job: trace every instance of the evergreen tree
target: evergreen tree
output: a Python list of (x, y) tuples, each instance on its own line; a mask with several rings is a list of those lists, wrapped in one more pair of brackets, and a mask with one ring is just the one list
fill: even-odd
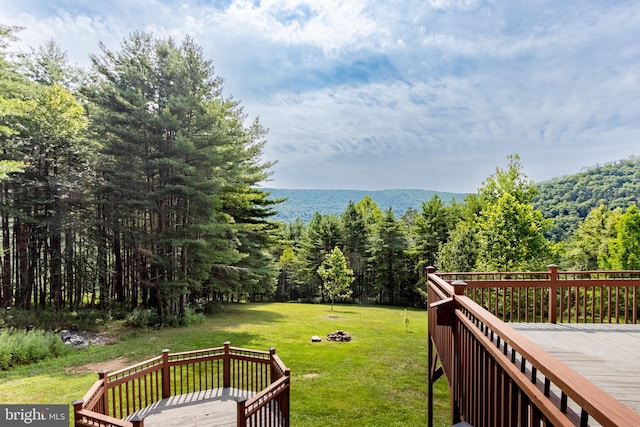
[(341, 218), (341, 225), (343, 248), (343, 252), (347, 259), (347, 264), (354, 274), (354, 282), (351, 287), (354, 296), (357, 300), (366, 301), (370, 298), (371, 288), (367, 273), (367, 242), (369, 234), (362, 214), (356, 207), (356, 206), (351, 200)]
[[(243, 126), (244, 116), (237, 102), (222, 97), (222, 80), (214, 74), (212, 63), (204, 58), (201, 49), (187, 36), (179, 46), (172, 39), (158, 40), (145, 33), (135, 33), (122, 43), (120, 52), (112, 52), (103, 47), (101, 56), (91, 58), (99, 77), (90, 96), (98, 107), (94, 113), (97, 133), (104, 138), (105, 153), (112, 161), (104, 170), (104, 183), (98, 193), (108, 228), (102, 231), (104, 241), (110, 242), (117, 273), (126, 253), (136, 254), (135, 268), (138, 277), (130, 276), (130, 288), (141, 282), (142, 303), (156, 308), (162, 319), (184, 315), (188, 298), (241, 298), (244, 293), (267, 294), (272, 291), (276, 272), (270, 267), (272, 260), (265, 251), (268, 244), (270, 205), (261, 191), (249, 187), (266, 178), (269, 165), (260, 162), (263, 131), (256, 121), (248, 127)], [(103, 274), (101, 302), (111, 294), (110, 279)], [(118, 301), (126, 288), (117, 274), (114, 292)]]
[(473, 224), (467, 221), (459, 221), (455, 229), (451, 232), (449, 240), (443, 244), (439, 251), (436, 266), (440, 271), (451, 272), (463, 272), (474, 271), (477, 263), (478, 249), (477, 232)]
[(390, 207), (376, 226), (376, 231), (372, 236), (369, 243), (369, 261), (374, 273), (374, 282), (379, 292), (379, 303), (397, 304), (401, 295), (406, 294), (402, 286), (406, 285), (407, 267), (405, 260), (405, 252), (408, 248), (407, 236), (401, 222), (397, 221)]
[(308, 288), (304, 292), (307, 296), (311, 297), (319, 295), (325, 295), (322, 291), (322, 281), (317, 272), (318, 267), (322, 264), (326, 255), (331, 252), (333, 248), (341, 246), (342, 240), (340, 222), (336, 216), (332, 215), (324, 216), (317, 212), (308, 224), (307, 231), (304, 237), (300, 255), (303, 260), (303, 264), (302, 277)]
[(412, 251), (418, 259), (417, 268), (421, 269), (429, 265), (435, 265), (439, 248), (449, 239), (449, 234), (451, 230), (455, 226), (458, 219), (453, 214), (455, 208), (448, 209), (439, 197), (435, 195), (427, 202), (423, 202), (421, 211), (415, 216), (413, 230), (413, 235), (415, 239), (414, 247)]

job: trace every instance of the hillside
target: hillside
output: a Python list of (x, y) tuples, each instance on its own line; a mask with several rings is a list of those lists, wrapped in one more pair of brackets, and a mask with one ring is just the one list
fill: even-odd
[(307, 223), (316, 212), (326, 215), (341, 215), (347, 207), (349, 201), (358, 202), (368, 195), (378, 206), (382, 210), (391, 207), (396, 215), (402, 215), (409, 207), (420, 210), (423, 201), (427, 201), (437, 194), (447, 204), (453, 199), (461, 203), (467, 194), (432, 191), (431, 190), (409, 189), (383, 190), (372, 191), (362, 190), (324, 190), (302, 189), (286, 189), (264, 188), (264, 190), (270, 193), (269, 199), (275, 199), (286, 198), (287, 200), (276, 207), (278, 213), (273, 219), (283, 222), (290, 222), (298, 218)]
[(640, 156), (592, 167), (576, 174), (545, 181), (537, 184), (538, 194), (534, 200), (534, 207), (542, 211), (545, 217), (554, 218), (556, 226), (553, 232), (554, 239), (561, 240), (569, 236), (591, 209), (603, 204), (610, 209), (619, 207), (625, 209), (631, 204), (640, 205)]
[[(552, 236), (557, 242), (568, 237), (592, 208), (602, 204), (611, 209), (619, 207), (623, 209), (634, 203), (640, 206), (640, 156), (588, 168), (578, 173), (548, 180), (536, 184), (538, 193), (533, 202), (535, 208), (541, 210), (545, 217), (554, 219), (556, 225), (552, 231)], [(448, 204), (452, 199), (462, 203), (466, 194), (414, 189), (380, 190), (376, 191), (358, 190), (328, 190), (263, 188), (270, 193), (269, 199), (288, 199), (276, 207), (278, 214), (273, 218), (278, 221), (289, 222), (299, 218), (307, 223), (315, 213), (341, 215), (350, 201), (358, 202), (368, 195), (383, 210), (391, 207), (396, 215), (402, 215), (409, 207), (420, 211), (422, 203), (437, 195)]]

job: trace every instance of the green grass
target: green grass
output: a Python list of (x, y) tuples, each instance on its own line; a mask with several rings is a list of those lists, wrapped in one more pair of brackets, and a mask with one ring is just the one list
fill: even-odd
[[(405, 332), (405, 315), (402, 308), (336, 305), (331, 312), (329, 305), (285, 304), (270, 303), (225, 306), (225, 313), (209, 316), (204, 324), (188, 328), (141, 331), (120, 330), (117, 344), (97, 346), (62, 357), (0, 373), (0, 403), (68, 403), (83, 396), (96, 379), (95, 373), (69, 373), (84, 365), (122, 358), (131, 364), (159, 355), (164, 347), (174, 352), (221, 346), (224, 341), (230, 341), (232, 346), (264, 350), (273, 347), (292, 372), (291, 399), (291, 422), (293, 427), (314, 426), (421, 426), (427, 424), (427, 316), (424, 310), (406, 310), (410, 321)], [(442, 378), (436, 385), (436, 402), (435, 419), (438, 426), (450, 425), (446, 382)], [(311, 343), (311, 335), (324, 337), (337, 329), (352, 333), (353, 341), (348, 343), (323, 342)]]

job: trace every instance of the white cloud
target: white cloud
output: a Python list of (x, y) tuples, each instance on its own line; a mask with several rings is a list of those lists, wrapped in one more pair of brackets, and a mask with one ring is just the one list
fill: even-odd
[(279, 160), (272, 185), (306, 187), (423, 187), (443, 190), (472, 191), (511, 153), (520, 153), (526, 170), (536, 181), (574, 172), (585, 166), (626, 157), (634, 153), (640, 134), (640, 10), (631, 3), (588, 1), (497, 2), (474, 0), (407, 0), (399, 4), (373, 0), (327, 1), (282, 0), (213, 2), (160, 0), (95, 2), (35, 1), (9, 2), (0, 9), (0, 23), (24, 25), (22, 46), (35, 46), (53, 37), (76, 63), (87, 65), (89, 53), (97, 53), (98, 40), (114, 50), (132, 30), (152, 31), (157, 37), (193, 35), (225, 81), (227, 92), (240, 100), (250, 116), (258, 116), (270, 131), (265, 152), (266, 160)]

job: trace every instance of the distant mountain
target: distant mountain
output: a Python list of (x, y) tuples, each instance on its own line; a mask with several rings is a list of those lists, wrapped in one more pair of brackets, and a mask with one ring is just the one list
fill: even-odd
[(308, 222), (316, 212), (325, 215), (341, 215), (348, 206), (349, 201), (358, 202), (368, 195), (378, 206), (383, 211), (390, 207), (397, 216), (401, 216), (409, 207), (420, 210), (423, 202), (430, 199), (436, 194), (446, 203), (450, 203), (452, 199), (461, 202), (467, 194), (415, 189), (378, 190), (374, 191), (362, 190), (340, 190), (286, 189), (264, 188), (262, 189), (270, 193), (269, 199), (288, 199), (275, 207), (278, 213), (273, 219), (287, 223), (299, 218), (304, 222)]
[(633, 156), (628, 159), (584, 169), (579, 173), (549, 180), (536, 184), (538, 193), (533, 202), (534, 207), (542, 212), (545, 217), (554, 219), (555, 227), (552, 231), (553, 238), (558, 241), (565, 239), (575, 230), (591, 209), (603, 204), (609, 209), (621, 208), (625, 209), (632, 204), (640, 206), (640, 157)]

